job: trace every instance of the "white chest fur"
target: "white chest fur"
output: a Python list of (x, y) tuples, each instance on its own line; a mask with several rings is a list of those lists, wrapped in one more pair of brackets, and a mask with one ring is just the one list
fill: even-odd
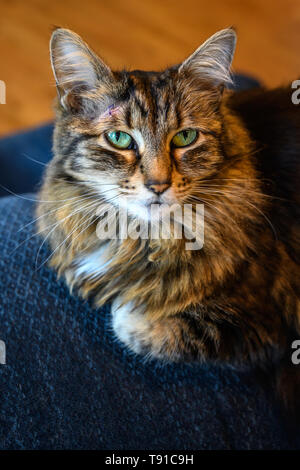
[(76, 278), (87, 277), (92, 278), (105, 273), (108, 268), (111, 261), (108, 256), (107, 245), (104, 245), (92, 252), (85, 255), (81, 255), (76, 261), (77, 267), (74, 274)]

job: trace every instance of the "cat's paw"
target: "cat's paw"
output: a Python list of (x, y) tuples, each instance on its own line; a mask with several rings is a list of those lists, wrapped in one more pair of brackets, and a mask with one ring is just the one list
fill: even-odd
[(182, 355), (180, 337), (181, 337), (180, 322), (175, 318), (169, 318), (152, 321), (147, 317), (142, 308), (136, 306), (131, 302), (122, 305), (121, 298), (117, 298), (112, 304), (112, 323), (113, 329), (118, 339), (128, 347), (132, 351), (138, 354), (144, 355), (146, 359), (157, 358), (165, 362), (182, 360)]
[(133, 351), (138, 354), (145, 354), (149, 353), (149, 348), (151, 348), (150, 339), (151, 325), (142, 312), (140, 308), (136, 308), (132, 302), (127, 303), (123, 305), (121, 303), (121, 299), (118, 298), (113, 301), (111, 310), (112, 312), (112, 324), (114, 332), (120, 341), (126, 345)]

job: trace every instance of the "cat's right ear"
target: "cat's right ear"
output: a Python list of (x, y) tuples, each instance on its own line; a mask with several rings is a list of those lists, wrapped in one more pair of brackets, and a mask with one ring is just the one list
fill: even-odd
[(77, 34), (67, 29), (59, 28), (53, 32), (50, 42), (50, 51), (51, 63), (55, 79), (61, 105), (67, 110), (73, 110), (77, 111), (83, 107), (83, 102), (97, 96), (96, 91), (101, 86), (109, 85), (113, 80), (113, 76), (110, 69), (89, 47)]

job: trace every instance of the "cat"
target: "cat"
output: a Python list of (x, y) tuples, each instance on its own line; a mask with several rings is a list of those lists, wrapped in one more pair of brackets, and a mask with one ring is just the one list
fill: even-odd
[[(299, 207), (300, 117), (299, 108), (292, 103), (290, 86), (269, 90), (258, 88), (238, 92), (229, 90), (227, 85), (232, 82), (231, 68), (236, 42), (236, 32), (230, 28), (217, 32), (180, 64), (160, 72), (128, 71), (112, 71), (78, 35), (67, 29), (59, 28), (53, 32), (50, 45), (52, 66), (58, 92), (53, 150), (54, 156), (46, 171), (38, 203), (38, 230), (51, 247), (51, 264), (65, 279), (71, 290), (75, 288), (83, 298), (92, 297), (97, 308), (110, 300), (113, 330), (117, 337), (135, 353), (165, 361), (206, 361), (244, 369), (255, 368), (274, 371), (278, 392), (288, 409), (297, 406), (297, 395), (300, 391), (300, 370), (291, 362), (292, 342), (300, 335), (299, 232)], [(187, 237), (177, 238), (172, 225), (169, 237), (119, 237), (102, 239), (97, 236), (97, 227), (105, 209), (113, 209), (119, 231), (121, 227), (120, 209), (128, 208), (128, 220), (151, 223), (150, 204), (160, 207), (183, 206), (204, 204), (203, 247), (195, 250), (186, 248)]]

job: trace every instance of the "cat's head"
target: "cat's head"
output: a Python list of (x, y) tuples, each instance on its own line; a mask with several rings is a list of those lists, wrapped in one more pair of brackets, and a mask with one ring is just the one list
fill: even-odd
[(200, 180), (210, 178), (224, 160), (222, 140), (223, 124), (220, 108), (224, 86), (231, 81), (230, 68), (235, 48), (236, 36), (232, 29), (225, 29), (215, 34), (182, 63), (161, 72), (126, 71), (114, 72), (87, 46), (77, 34), (65, 29), (56, 29), (51, 37), (51, 60), (58, 91), (57, 122), (55, 138), (55, 160), (61, 175), (91, 188), (104, 198), (117, 206), (126, 206), (131, 213), (138, 215), (140, 207), (147, 207), (154, 203), (163, 203), (167, 204), (193, 202)]

